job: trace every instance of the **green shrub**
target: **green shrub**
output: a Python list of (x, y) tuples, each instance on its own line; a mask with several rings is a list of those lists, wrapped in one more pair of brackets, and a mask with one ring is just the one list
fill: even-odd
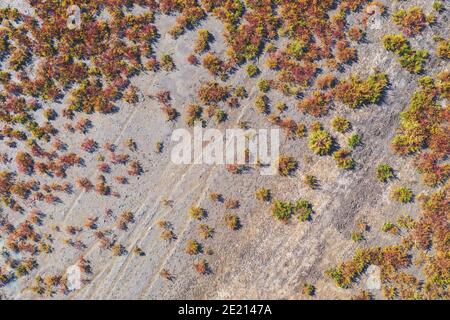
[(385, 182), (394, 177), (394, 172), (392, 167), (387, 164), (382, 163), (377, 166), (376, 173), (377, 179), (381, 182)]
[(251, 64), (247, 65), (245, 69), (247, 73), (250, 77), (253, 77), (257, 75), (260, 71), (258, 67), (254, 64)]
[(411, 189), (406, 187), (400, 187), (393, 190), (392, 194), (392, 198), (397, 201), (404, 203), (407, 203), (412, 202), (413, 198), (413, 193)]
[(269, 189), (263, 188), (261, 188), (257, 190), (255, 194), (256, 199), (263, 201), (270, 201), (271, 197), (271, 193)]
[(270, 83), (269, 81), (265, 79), (262, 79), (258, 81), (258, 87), (260, 91), (264, 92), (268, 92), (270, 89)]
[(350, 127), (350, 122), (345, 118), (340, 116), (336, 116), (332, 121), (332, 126), (335, 131), (342, 133), (346, 132)]
[(396, 226), (396, 225), (389, 221), (385, 222), (382, 228), (383, 233), (384, 232), (397, 233), (398, 229)]
[(203, 208), (196, 206), (192, 206), (189, 210), (189, 215), (192, 219), (193, 218), (197, 220), (200, 220), (206, 216), (206, 212)]
[(352, 134), (348, 139), (348, 143), (349, 147), (354, 148), (359, 145), (361, 144), (361, 137), (357, 134)]
[(293, 208), (293, 207), (292, 203), (288, 201), (274, 200), (272, 208), (272, 214), (276, 219), (287, 222), (290, 218), (292, 214)]
[(351, 239), (355, 242), (359, 242), (363, 240), (364, 238), (361, 232), (357, 231), (353, 231), (351, 235)]
[(329, 133), (322, 129), (318, 129), (311, 132), (308, 139), (308, 144), (310, 149), (315, 153), (319, 155), (328, 155), (331, 151), (331, 150), (333, 143), (333, 139), (331, 135)]
[(306, 200), (300, 199), (296, 201), (294, 208), (294, 214), (298, 214), (298, 216), (299, 220), (303, 222), (311, 220), (311, 217), (313, 212), (312, 205)]
[(255, 107), (258, 112), (262, 114), (266, 114), (269, 113), (269, 105), (268, 98), (266, 95), (260, 94), (262, 95), (258, 95), (255, 100)]
[(424, 63), (426, 58), (428, 58), (429, 54), (427, 50), (413, 50), (408, 41), (404, 36), (400, 34), (401, 35), (385, 35), (383, 38), (383, 44), (386, 49), (393, 52), (399, 56), (399, 61), (402, 67), (403, 67), (412, 73), (418, 73), (422, 72)]
[(290, 41), (287, 45), (287, 52), (288, 54), (296, 59), (300, 59), (304, 53), (305, 51), (305, 46), (303, 42), (296, 40), (292, 40), (294, 41)]
[(372, 103), (373, 104), (378, 103), (382, 96), (384, 90), (388, 84), (387, 76), (383, 73), (376, 73), (371, 75), (365, 80), (363, 80), (356, 76), (352, 75), (349, 80), (339, 82), (334, 90), (335, 98), (354, 109), (366, 104)]

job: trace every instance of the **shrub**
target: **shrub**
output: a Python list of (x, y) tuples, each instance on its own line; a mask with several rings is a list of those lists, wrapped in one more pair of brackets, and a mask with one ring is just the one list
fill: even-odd
[(364, 31), (363, 31), (359, 28), (355, 26), (353, 26), (349, 28), (348, 33), (349, 38), (353, 41), (359, 42), (364, 36)]
[(376, 169), (376, 173), (377, 179), (381, 182), (387, 182), (389, 178), (390, 179), (394, 177), (394, 172), (392, 167), (387, 164), (382, 163), (378, 165)]
[(199, 227), (199, 232), (201, 237), (205, 239), (209, 238), (210, 236), (211, 238), (214, 233), (214, 228), (211, 227), (205, 224), (201, 224)]
[(285, 103), (283, 102), (277, 102), (275, 106), (275, 107), (280, 113), (286, 111), (287, 109), (287, 107)]
[(373, 103), (378, 103), (382, 96), (384, 90), (388, 84), (387, 76), (383, 73), (376, 73), (369, 76), (365, 81), (356, 76), (351, 76), (349, 80), (339, 82), (334, 90), (335, 98), (354, 109), (366, 104)]
[(216, 76), (225, 76), (226, 72), (226, 69), (224, 64), (222, 60), (214, 54), (210, 52), (209, 52), (203, 57), (202, 64), (205, 69), (209, 71), (211, 75)]
[(189, 210), (189, 212), (188, 212), (190, 217), (197, 220), (200, 220), (206, 216), (206, 210), (200, 207), (196, 206), (192, 206)]
[(241, 99), (245, 98), (247, 97), (247, 93), (245, 88), (242, 86), (237, 86), (234, 93), (235, 93), (236, 97), (240, 98)]
[(343, 133), (347, 131), (350, 127), (350, 123), (346, 118), (339, 116), (335, 116), (337, 117), (333, 118), (332, 123), (331, 123), (334, 130), (338, 132)]
[(437, 1), (434, 1), (432, 6), (435, 11), (440, 12), (444, 10), (444, 7), (441, 1), (435, 0)]
[(31, 155), (25, 152), (19, 151), (16, 155), (15, 159), (17, 167), (18, 172), (24, 174), (29, 174), (29, 175), (33, 174), (34, 170), (34, 161)]
[(441, 58), (444, 59), (450, 59), (450, 41), (448, 40), (441, 40), (440, 42), (439, 40), (436, 50), (436, 55)]
[(199, 243), (196, 240), (192, 239), (190, 240), (188, 240), (188, 241), (185, 248), (185, 252), (190, 255), (195, 255), (199, 253), (200, 253), (201, 247)]
[(393, 52), (399, 56), (399, 61), (402, 67), (403, 67), (412, 73), (418, 73), (422, 72), (425, 59), (427, 58), (429, 54), (427, 50), (413, 50), (408, 42), (404, 36), (400, 34), (401, 35), (385, 35), (383, 38), (383, 44), (386, 49)]
[(274, 200), (271, 211), (272, 211), (272, 215), (277, 219), (286, 222), (289, 220), (292, 214), (293, 210), (293, 206), (291, 202), (278, 200)]
[(262, 79), (258, 81), (258, 87), (260, 91), (264, 92), (268, 92), (270, 89), (270, 84), (269, 80), (265, 79)]
[(414, 6), (406, 10), (400, 10), (392, 14), (392, 18), (395, 24), (401, 27), (402, 31), (408, 36), (412, 36), (417, 34), (423, 30), (426, 26), (427, 22), (427, 18), (420, 7)]
[(168, 54), (163, 54), (161, 58), (161, 60), (160, 67), (164, 70), (168, 72), (173, 71), (175, 68), (175, 64), (172, 57)]
[(195, 43), (194, 48), (194, 52), (196, 53), (200, 53), (204, 51), (208, 50), (209, 46), (209, 41), (211, 38), (211, 34), (205, 29), (201, 29), (199, 30), (198, 31), (198, 37)]
[(187, 107), (186, 116), (186, 123), (190, 126), (194, 126), (195, 122), (200, 121), (202, 121), (202, 116), (203, 110), (200, 106), (192, 104)]
[(302, 42), (298, 40), (291, 40), (287, 45), (286, 50), (287, 54), (291, 56), (296, 59), (301, 59), (302, 56), (305, 52), (305, 44)]
[(287, 176), (291, 174), (297, 169), (298, 165), (297, 161), (293, 158), (294, 157), (284, 155), (280, 155), (277, 162), (278, 166), (278, 171), (281, 176)]
[(316, 87), (320, 89), (330, 88), (334, 86), (336, 81), (336, 79), (333, 74), (329, 73), (330, 74), (326, 74), (318, 76), (316, 82)]
[(333, 143), (333, 139), (331, 135), (329, 133), (322, 129), (318, 129), (311, 132), (308, 139), (308, 144), (310, 149), (315, 153), (322, 156), (324, 155), (328, 155), (331, 151), (331, 150)]
[(220, 194), (215, 192), (211, 192), (210, 195), (210, 199), (213, 201), (218, 202), (222, 202), (223, 200), (223, 196)]
[(388, 232), (393, 234), (397, 234), (399, 230), (398, 229), (396, 225), (391, 222), (388, 221), (383, 224), (382, 229), (383, 232)]
[(313, 296), (315, 295), (315, 288), (312, 284), (306, 283), (303, 286), (302, 292), (304, 295)]
[(336, 60), (341, 63), (347, 63), (351, 61), (355, 60), (357, 54), (356, 53), (356, 49), (350, 47), (346, 41), (341, 40), (336, 43), (336, 52), (335, 57), (336, 55)]
[(196, 56), (192, 54), (188, 55), (186, 59), (187, 59), (188, 63), (192, 65), (198, 65), (199, 62)]
[(351, 235), (351, 239), (355, 242), (359, 242), (363, 240), (364, 239), (362, 233), (358, 231), (353, 231)]
[(313, 211), (312, 206), (308, 201), (301, 199), (300, 199), (295, 202), (293, 214), (298, 214), (299, 221), (303, 221), (302, 222), (311, 220), (311, 218)]
[(344, 169), (353, 169), (354, 167), (354, 161), (350, 156), (351, 152), (349, 150), (341, 149), (333, 153), (334, 160), (336, 161), (338, 167)]
[(221, 109), (216, 109), (214, 115), (214, 119), (217, 124), (221, 123), (222, 122), (226, 121), (227, 117), (228, 117), (226, 112)]
[(217, 82), (211, 81), (210, 82), (204, 83), (201, 85), (198, 91), (198, 95), (202, 103), (207, 104), (214, 104), (226, 99), (228, 95), (228, 90), (227, 88), (220, 85)]
[(257, 75), (260, 71), (258, 67), (254, 64), (248, 64), (245, 69), (249, 77), (253, 77)]
[(312, 92), (309, 96), (307, 96), (301, 100), (298, 104), (298, 108), (303, 112), (313, 116), (318, 117), (323, 116), (327, 114), (329, 109), (329, 104), (331, 100), (331, 96), (329, 94), (321, 92), (317, 90)]
[(257, 96), (255, 100), (255, 107), (258, 112), (262, 114), (268, 114), (270, 110), (269, 109), (269, 100), (267, 96), (263, 94), (261, 94)]
[(260, 200), (261, 201), (270, 201), (271, 199), (271, 193), (269, 189), (263, 188), (261, 188), (257, 190), (255, 194), (256, 199)]
[(207, 261), (204, 259), (203, 259), (199, 261), (194, 263), (194, 267), (196, 271), (200, 274), (207, 274), (209, 271), (209, 267)]
[(304, 177), (303, 181), (308, 187), (312, 189), (316, 189), (318, 186), (318, 180), (315, 176), (308, 174), (307, 173)]
[(240, 225), (239, 218), (237, 215), (231, 214), (226, 214), (224, 217), (224, 221), (227, 227), (228, 226), (231, 230), (235, 230), (239, 229)]
[(352, 134), (348, 139), (348, 143), (349, 147), (354, 148), (357, 146), (359, 146), (361, 143), (361, 137), (357, 134)]
[(413, 198), (413, 194), (412, 190), (406, 187), (400, 187), (393, 190), (391, 196), (394, 200), (404, 203), (407, 203), (412, 202)]
[(160, 235), (163, 240), (170, 241), (176, 239), (176, 236), (172, 230), (168, 229), (164, 229), (163, 231), (162, 229), (161, 235)]

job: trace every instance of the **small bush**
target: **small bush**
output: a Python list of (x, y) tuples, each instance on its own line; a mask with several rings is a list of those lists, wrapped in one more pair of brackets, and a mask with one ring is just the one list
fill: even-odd
[(348, 144), (352, 149), (361, 144), (361, 137), (357, 134), (352, 134), (348, 139)]
[(359, 231), (353, 231), (351, 235), (351, 239), (355, 242), (359, 242), (363, 240), (363, 236), (361, 232)]
[(312, 189), (316, 189), (318, 186), (318, 180), (315, 176), (308, 174), (306, 175), (305, 175), (303, 180), (305, 184), (306, 185), (310, 188)]
[(412, 73), (418, 73), (422, 72), (425, 60), (429, 55), (428, 50), (413, 50), (410, 45), (408, 41), (404, 36), (400, 34), (401, 35), (387, 35), (383, 37), (383, 44), (386, 49), (393, 52), (399, 56), (399, 61), (402, 67), (403, 67)]
[(226, 214), (224, 217), (224, 221), (227, 227), (228, 227), (232, 230), (236, 230), (239, 229), (240, 225), (239, 218), (237, 215), (231, 214)]
[(291, 215), (292, 215), (293, 207), (292, 203), (287, 201), (274, 200), (272, 208), (272, 215), (278, 220), (280, 220), (286, 222), (290, 219)]
[(298, 220), (302, 222), (311, 220), (312, 212), (313, 214), (312, 205), (307, 201), (302, 199), (295, 201), (294, 210), (294, 214), (298, 214)]
[(350, 150), (341, 149), (333, 153), (333, 156), (336, 162), (338, 167), (340, 168), (349, 170), (354, 168), (354, 161), (350, 156)]
[(331, 123), (334, 130), (338, 132), (343, 133), (347, 131), (350, 127), (350, 123), (346, 118), (339, 116), (335, 116), (337, 117), (333, 118), (332, 123)]
[(387, 164), (381, 163), (383, 164), (379, 164), (376, 169), (376, 173), (377, 179), (381, 182), (386, 182), (390, 179), (394, 177), (394, 172), (392, 167)]
[(310, 296), (314, 296), (315, 294), (315, 288), (312, 284), (306, 283), (303, 286), (302, 293), (305, 295)]
[(258, 112), (262, 114), (268, 114), (270, 110), (269, 109), (269, 101), (267, 96), (262, 94), (260, 95), (258, 95), (255, 100), (255, 107)]
[(258, 81), (258, 87), (260, 91), (264, 92), (264, 93), (269, 91), (270, 89), (270, 83), (269, 81), (265, 79), (260, 79), (262, 80)]
[(362, 80), (358, 77), (352, 75), (349, 80), (339, 82), (337, 86), (334, 89), (335, 98), (354, 109), (366, 104), (373, 103), (378, 103), (382, 96), (384, 90), (388, 84), (387, 76), (383, 73), (376, 73), (369, 76), (366, 80)]
[(206, 216), (206, 210), (202, 208), (197, 206), (194, 206), (189, 209), (189, 216), (194, 219), (199, 220), (200, 220)]
[(259, 68), (256, 65), (252, 64), (248, 64), (245, 69), (249, 77), (254, 77), (260, 72)]
[(416, 35), (422, 31), (426, 27), (427, 23), (427, 18), (420, 7), (414, 6), (406, 10), (399, 10), (392, 15), (393, 22), (399, 26), (400, 26), (405, 35), (410, 36)]
[(333, 143), (333, 139), (331, 135), (329, 133), (322, 129), (318, 129), (311, 132), (308, 139), (308, 144), (310, 149), (315, 153), (322, 156), (324, 155), (328, 155), (331, 151), (331, 150)]
[(281, 176), (287, 176), (291, 174), (297, 169), (298, 165), (297, 161), (293, 158), (294, 157), (284, 155), (280, 155), (277, 162), (278, 164), (278, 171)]
[(397, 226), (391, 222), (387, 221), (389, 222), (385, 222), (382, 228), (383, 233), (384, 232), (388, 232), (393, 234), (397, 234), (398, 232), (399, 231)]
[(161, 58), (161, 62), (160, 65), (161, 69), (162, 69), (168, 72), (173, 71), (175, 68), (175, 64), (172, 58), (169, 54), (163, 54)]
[(270, 201), (271, 199), (271, 193), (269, 189), (263, 188), (261, 188), (257, 190), (255, 194), (256, 199), (260, 200), (261, 201)]
[(394, 200), (404, 203), (407, 203), (412, 202), (413, 198), (413, 193), (411, 189), (406, 187), (400, 187), (395, 189), (394, 189), (391, 195)]
[(190, 255), (195, 255), (200, 253), (201, 247), (199, 243), (196, 240), (192, 239), (188, 241), (185, 248), (185, 252)]

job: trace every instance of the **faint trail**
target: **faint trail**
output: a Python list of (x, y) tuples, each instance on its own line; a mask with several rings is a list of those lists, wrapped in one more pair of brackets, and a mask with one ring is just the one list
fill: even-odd
[[(173, 248), (164, 256), (163, 261), (151, 279), (149, 284), (141, 291), (139, 298), (143, 298), (151, 289), (153, 285), (156, 281), (160, 272), (169, 259), (174, 253), (177, 248), (177, 244), (184, 234), (190, 225), (191, 219), (187, 219), (183, 227), (181, 232), (177, 238), (177, 240), (174, 244)], [(197, 202), (199, 205), (204, 199), (210, 186), (210, 182), (207, 181), (205, 188), (201, 191), (199, 199)], [(235, 125), (239, 122), (242, 117), (249, 107), (249, 105), (245, 106), (247, 107), (243, 107), (241, 112), (238, 116)], [(214, 165), (211, 169), (207, 179), (208, 181), (213, 175), (213, 174), (218, 167)], [(233, 144), (233, 141), (228, 142)]]
[[(115, 283), (115, 284), (112, 289), (108, 294), (107, 299), (109, 298), (114, 291), (114, 289), (120, 282), (123, 278), (124, 276), (121, 272), (131, 263), (132, 259), (127, 257), (127, 259), (125, 265), (122, 265), (120, 270), (117, 273), (118, 276), (115, 278), (119, 278)], [(146, 238), (151, 230), (156, 226), (157, 222), (156, 220), (149, 228), (143, 230), (141, 231), (145, 234), (139, 234), (134, 241), (131, 247), (133, 247), (139, 242), (140, 242)], [(148, 251), (151, 252), (154, 247), (158, 243), (154, 242)], [(184, 232), (184, 226), (182, 230), (181, 228), (181, 232), (177, 236), (177, 240)], [(160, 218), (164, 218), (167, 214), (168, 213), (161, 215)], [(173, 243), (173, 246), (176, 246), (176, 239)], [(212, 173), (211, 169), (210, 171), (210, 175)], [(209, 179), (209, 174), (208, 177)]]
[[(133, 234), (134, 233), (139, 232), (135, 239), (129, 248), (129, 252), (136, 244), (142, 237), (142, 233), (146, 233), (150, 231), (156, 224), (156, 222), (147, 228), (148, 224), (149, 224), (156, 213), (156, 209), (160, 206), (162, 199), (169, 198), (179, 189), (179, 185), (183, 182), (185, 177), (190, 171), (193, 166), (193, 164), (187, 168), (185, 173), (179, 179), (175, 186), (171, 186), (171, 191), (168, 196), (161, 194), (158, 198), (153, 208), (149, 209), (150, 212), (155, 212), (145, 224), (142, 224), (145, 217), (141, 218), (141, 220), (134, 223), (135, 227), (128, 233), (123, 234), (119, 239), (120, 240)], [(92, 281), (96, 280), (100, 281), (108, 275), (103, 273), (110, 271), (112, 266), (112, 265), (117, 262), (112, 259), (107, 265)], [(140, 212), (145, 207), (147, 202), (151, 195), (150, 192), (145, 199), (140, 203), (138, 208), (133, 212)], [(95, 246), (100, 241), (95, 241), (90, 247), (86, 253), (86, 255), (91, 254)], [(129, 253), (124, 261), (122, 261), (122, 265), (126, 263), (126, 267), (133, 256), (130, 252)], [(171, 165), (167, 165), (162, 176), (167, 172)], [(162, 178), (159, 185), (163, 184), (167, 184), (167, 181), (163, 181)], [(82, 292), (78, 292), (74, 296), (79, 294)], [(91, 295), (95, 293), (95, 291), (90, 294)], [(102, 274), (104, 277), (100, 278)], [(162, 215), (164, 216), (168, 214)]]
[[(173, 254), (178, 247), (177, 243), (178, 243), (185, 233), (188, 229), (191, 224), (192, 219), (187, 219), (181, 231), (177, 237), (177, 241), (174, 244), (171, 250), (163, 256), (163, 259), (152, 278), (151, 279), (149, 284), (142, 289), (140, 294), (139, 299), (143, 298), (151, 288), (158, 277), (160, 272), (169, 259)], [(210, 182), (207, 182), (204, 188), (200, 194), (202, 194), (197, 202), (198, 206), (204, 200), (206, 193), (210, 186)], [(211, 169), (207, 179), (208, 181), (212, 177), (216, 167), (214, 167)]]
[[(154, 274), (150, 283), (147, 287), (142, 290), (144, 291), (148, 291), (146, 288), (150, 288), (156, 280), (160, 270), (164, 266), (175, 251), (177, 247), (178, 241), (184, 234), (190, 224), (190, 219), (187, 219), (182, 227), (181, 231), (178, 235), (177, 240), (174, 241), (172, 250), (164, 256), (164, 260)], [(148, 224), (155, 215), (152, 215), (145, 225), (139, 228), (141, 221), (135, 223), (136, 227), (127, 235), (130, 235), (137, 232), (138, 233), (135, 237), (128, 251), (129, 251), (140, 241), (146, 237), (156, 224), (156, 222), (149, 227), (147, 227)], [(154, 211), (159, 206), (162, 199), (166, 198), (170, 199), (173, 194), (178, 190), (180, 185), (184, 182), (185, 178), (190, 172), (195, 163), (191, 163), (185, 173), (180, 177), (174, 187), (172, 187), (169, 196), (160, 195), (155, 205), (150, 211)], [(98, 275), (93, 278), (91, 282), (96, 281), (101, 281), (111, 274), (112, 266), (117, 262), (112, 259), (102, 271)], [(121, 271), (128, 266), (133, 256), (131, 252), (129, 252), (126, 258), (121, 263), (120, 269), (117, 273), (119, 277), (124, 278), (120, 274)], [(239, 122), (249, 107), (249, 104), (243, 108), (236, 120), (235, 125)], [(146, 198), (141, 202), (137, 212), (141, 211), (152, 194), (148, 194)], [(95, 246), (100, 241), (95, 241), (88, 250), (86, 255), (91, 254)], [(200, 198), (203, 200), (206, 193), (207, 188), (209, 188), (209, 183), (207, 183), (205, 188), (202, 190)], [(72, 297), (76, 297), (82, 293), (83, 289), (89, 290), (90, 286), (87, 286), (72, 295)], [(216, 168), (217, 167), (212, 167), (209, 171), (207, 180), (211, 177)], [(87, 297), (92, 297), (97, 291), (96, 287), (92, 292), (88, 293)], [(113, 291), (112, 289), (108, 295), (109, 297)], [(126, 236), (124, 233), (120, 239)], [(253, 89), (249, 96), (255, 91)], [(166, 166), (165, 171), (170, 167)], [(167, 213), (162, 215), (163, 217), (167, 215)]]

